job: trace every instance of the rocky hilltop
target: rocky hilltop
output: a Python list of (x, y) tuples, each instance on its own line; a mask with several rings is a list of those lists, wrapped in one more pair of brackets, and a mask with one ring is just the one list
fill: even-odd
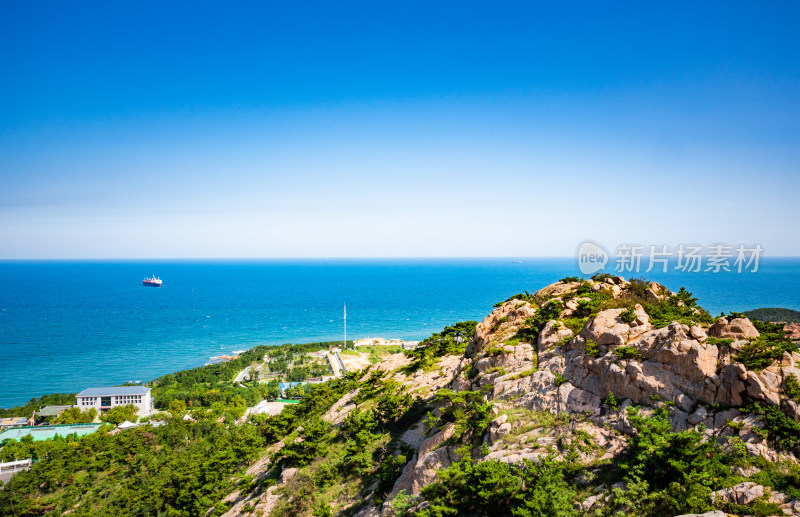
[(800, 470), (796, 455), (800, 450), (800, 352), (779, 325), (756, 322), (736, 313), (712, 319), (683, 288), (675, 293), (658, 284), (600, 274), (589, 281), (570, 277), (536, 292), (517, 295), (497, 305), (483, 321), (455, 325), (431, 337), (407, 355), (397, 354), (361, 373), (319, 418), (309, 419), (272, 445), (265, 456), (248, 470), (249, 479), (225, 500), (228, 517), (250, 515), (348, 515), (367, 516), (414, 515), (671, 515), (706, 512), (710, 515), (800, 515)]

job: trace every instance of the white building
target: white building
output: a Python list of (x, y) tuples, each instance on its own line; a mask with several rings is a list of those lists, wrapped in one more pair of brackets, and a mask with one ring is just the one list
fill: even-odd
[(111, 387), (89, 388), (84, 390), (77, 395), (76, 400), (76, 404), (83, 412), (93, 407), (99, 412), (107, 411), (113, 407), (131, 404), (137, 406), (139, 416), (149, 416), (152, 412), (152, 406), (151, 389), (143, 386), (124, 386), (120, 387)]

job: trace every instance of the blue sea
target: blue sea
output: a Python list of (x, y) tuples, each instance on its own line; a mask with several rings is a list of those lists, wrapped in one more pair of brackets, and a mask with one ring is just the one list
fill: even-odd
[[(203, 365), (213, 356), (232, 353), (262, 344), (272, 345), (343, 339), (342, 308), (347, 303), (348, 338), (375, 337), (421, 339), (451, 323), (468, 319), (480, 320), (491, 311), (494, 303), (521, 291), (534, 291), (565, 276), (579, 276), (575, 259), (493, 259), (165, 261), (0, 261), (0, 407), (10, 407), (46, 393), (79, 391), (87, 387), (150, 380), (165, 373)], [(673, 290), (685, 285), (711, 313), (764, 307), (784, 307), (800, 310), (800, 259), (763, 259), (758, 273), (648, 273), (648, 278), (663, 283)], [(155, 274), (165, 281), (162, 288), (142, 287), (142, 278)]]

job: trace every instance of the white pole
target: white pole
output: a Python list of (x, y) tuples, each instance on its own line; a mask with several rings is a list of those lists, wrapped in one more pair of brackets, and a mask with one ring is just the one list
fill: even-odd
[(346, 349), (347, 344), (346, 333), (346, 302), (344, 305), (344, 341), (343, 350)]

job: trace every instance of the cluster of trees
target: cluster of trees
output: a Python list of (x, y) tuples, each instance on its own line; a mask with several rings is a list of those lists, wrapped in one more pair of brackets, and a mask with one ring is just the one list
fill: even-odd
[(196, 410), (200, 408), (210, 409), (215, 416), (228, 415), (234, 418), (239, 418), (247, 407), (251, 407), (263, 400), (273, 400), (279, 396), (279, 388), (277, 378), (266, 382), (259, 382), (255, 379), (239, 383), (232, 382), (237, 374), (245, 368), (261, 362), (268, 354), (269, 358), (267, 365), (271, 372), (279, 373), (288, 381), (302, 381), (309, 377), (316, 377), (330, 374), (330, 369), (326, 363), (308, 358), (307, 353), (325, 349), (338, 342), (320, 342), (295, 345), (288, 344), (275, 347), (260, 346), (242, 353), (239, 358), (223, 363), (210, 365), (166, 375), (154, 380), (152, 394), (155, 408), (161, 410), (174, 409), (173, 403), (177, 402), (185, 404), (188, 409)]
[[(0, 453), (0, 458), (7, 459), (32, 457), (38, 460), (29, 471), (16, 474), (0, 492), (0, 515), (30, 516), (60, 515), (67, 511), (76, 516), (93, 515), (100, 513), (116, 515), (162, 515), (181, 516), (220, 515), (229, 508), (219, 502), (230, 492), (241, 475), (241, 470), (273, 443), (303, 424), (308, 430), (307, 447), (317, 443), (314, 422), (322, 422), (319, 418), (335, 401), (359, 384), (351, 377), (315, 386), (301, 403), (287, 406), (285, 411), (273, 418), (262, 414), (252, 422), (241, 425), (218, 424), (212, 413), (198, 413), (196, 422), (171, 417), (168, 425), (159, 427), (143, 426), (111, 436), (112, 425), (104, 425), (96, 432), (78, 439), (75, 435), (39, 443), (29, 439), (7, 442)], [(126, 419), (129, 408), (122, 406), (112, 420)], [(177, 414), (186, 408), (175, 400), (171, 407)], [(106, 416), (111, 418), (114, 407)]]
[[(381, 502), (390, 491), (413, 452), (399, 440), (400, 436), (418, 421), (425, 409), (423, 404), (404, 390), (395, 380), (384, 377), (384, 372), (376, 372), (362, 382), (357, 382), (352, 374), (343, 379), (316, 386), (310, 396), (297, 405), (299, 410), (312, 399), (331, 388), (335, 389), (359, 387), (359, 392), (352, 400), (356, 407), (339, 427), (334, 427), (319, 418), (318, 414), (311, 414), (302, 420), (297, 420), (297, 412), (284, 412), (267, 420), (266, 425), (275, 425), (284, 419), (291, 418), (280, 430), (290, 433), (285, 439), (286, 445), (275, 456), (275, 462), (284, 467), (297, 467), (302, 469), (291, 484), (291, 496), (284, 499), (274, 511), (275, 515), (299, 515), (311, 512), (315, 515), (333, 515), (329, 502), (340, 494), (368, 490), (374, 502)], [(301, 421), (301, 431), (293, 432)], [(278, 431), (273, 438), (281, 436)]]
[(571, 471), (568, 464), (547, 459), (539, 463), (527, 460), (519, 465), (511, 465), (495, 460), (477, 462), (470, 456), (468, 446), (458, 449), (462, 459), (439, 473), (438, 481), (423, 488), (421, 496), (430, 505), (414, 514), (425, 517), (437, 517), (467, 515), (482, 515), (534, 517), (546, 516), (559, 517), (577, 516), (578, 512), (572, 507), (576, 489), (565, 481), (565, 472)]
[(784, 330), (784, 324), (773, 324), (756, 320), (752, 322), (761, 335), (757, 338), (752, 339), (736, 353), (735, 359), (745, 365), (748, 370), (760, 371), (782, 357), (784, 352), (797, 352), (799, 346), (786, 337)]
[(29, 402), (24, 405), (6, 409), (0, 408), (0, 418), (5, 417), (31, 416), (34, 411), (38, 411), (41, 407), (49, 405), (70, 405), (75, 404), (76, 398), (76, 393), (57, 393), (42, 396), (38, 398), (32, 398)]
[(115, 425), (117, 425), (125, 421), (136, 422), (138, 419), (138, 407), (132, 404), (116, 406), (100, 415), (94, 407), (83, 411), (78, 407), (73, 407), (65, 410), (57, 417), (53, 419), (51, 423), (56, 424), (73, 424), (90, 423), (95, 421), (99, 415), (101, 421)]
[(43, 442), (6, 444), (2, 454), (36, 455), (39, 459), (29, 471), (16, 474), (0, 492), (0, 514), (20, 516), (60, 515), (67, 511), (76, 516), (93, 515), (99, 512), (121, 515), (162, 515), (189, 516), (203, 515), (232, 489), (232, 476), (243, 466), (253, 459), (264, 444), (256, 426), (224, 426), (205, 419), (191, 424), (178, 419), (158, 428), (142, 427), (114, 435), (109, 435), (110, 426), (78, 439), (73, 436)]
[[(479, 461), (480, 453), (466, 445), (457, 451), (461, 459), (439, 473), (437, 481), (425, 487), (417, 500), (402, 494), (393, 502), (393, 507), (401, 514), (435, 517), (455, 515), (542, 516), (578, 516), (573, 505), (590, 494), (575, 485), (578, 476), (593, 480), (592, 485), (623, 483), (605, 492), (607, 503), (587, 514), (601, 517), (621, 515), (654, 516), (707, 512), (714, 509), (710, 496), (711, 492), (734, 485), (741, 481), (732, 468), (738, 466), (756, 466), (760, 469), (755, 481), (793, 498), (800, 497), (800, 467), (795, 463), (771, 463), (762, 458), (749, 456), (742, 441), (732, 437), (730, 447), (724, 449), (713, 440), (708, 440), (701, 431), (672, 432), (667, 412), (661, 409), (646, 417), (636, 408), (628, 408), (628, 418), (638, 431), (630, 438), (628, 451), (610, 463), (588, 467), (565, 454), (566, 459), (557, 460), (552, 455), (540, 461), (509, 465), (495, 460)], [(728, 503), (715, 506), (730, 514), (766, 516), (781, 514), (778, 505), (761, 499), (744, 506)]]
[(762, 308), (743, 312), (745, 315), (752, 320), (757, 320), (765, 322), (773, 322), (800, 323), (800, 311), (783, 308)]
[(456, 354), (460, 355), (464, 353), (467, 345), (474, 334), (477, 321), (464, 321), (444, 328), (441, 332), (433, 334), (424, 340), (414, 349), (406, 351), (406, 355), (412, 359), (412, 363), (408, 367), (409, 371), (428, 368), (434, 364), (439, 357)]
[(330, 375), (331, 371), (329, 366), (327, 363), (317, 362), (313, 362), (308, 364), (294, 367), (286, 370), (286, 381), (293, 382), (302, 381), (308, 378)]
[(73, 407), (68, 409), (67, 409), (51, 421), (51, 423), (58, 424), (70, 424), (89, 423), (94, 422), (97, 417), (98, 413), (94, 407), (82, 412), (79, 407)]

